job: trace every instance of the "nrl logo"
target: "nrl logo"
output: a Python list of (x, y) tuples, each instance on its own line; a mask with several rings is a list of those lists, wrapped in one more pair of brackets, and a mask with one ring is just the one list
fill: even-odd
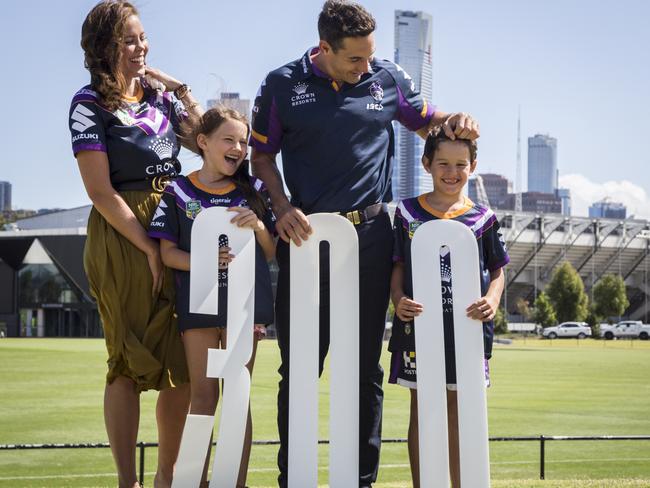
[(296, 84), (293, 89), (294, 92), (299, 95), (305, 94), (306, 91), (308, 87), (307, 83), (301, 82), (297, 84)]
[(378, 102), (382, 102), (384, 92), (379, 82), (376, 81), (371, 84), (369, 88), (370, 93), (374, 100)]

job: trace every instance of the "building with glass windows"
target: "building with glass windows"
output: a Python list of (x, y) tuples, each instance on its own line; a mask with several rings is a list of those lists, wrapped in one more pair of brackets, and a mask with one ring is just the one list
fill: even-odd
[(83, 267), (83, 252), (86, 236), (86, 223), (91, 206), (87, 206), (28, 218), (10, 225), (8, 230), (0, 231), (0, 333), (10, 337), (102, 337), (102, 330), (95, 303), (90, 296), (88, 284)]

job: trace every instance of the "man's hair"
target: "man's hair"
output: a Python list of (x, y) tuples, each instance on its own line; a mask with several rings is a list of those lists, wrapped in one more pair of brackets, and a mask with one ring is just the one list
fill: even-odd
[(318, 19), (318, 28), (320, 39), (325, 41), (330, 44), (335, 52), (342, 47), (343, 39), (347, 37), (365, 37), (371, 34), (376, 29), (376, 22), (372, 15), (363, 7), (359, 4), (342, 0), (327, 0), (324, 4)]
[(477, 144), (475, 140), (463, 139), (457, 137), (455, 140), (450, 139), (445, 133), (442, 127), (435, 127), (429, 134), (426, 140), (423, 156), (427, 158), (432, 163), (434, 156), (434, 154), (441, 142), (458, 142), (466, 145), (468, 148), (470, 156), (470, 163), (476, 161), (477, 155)]

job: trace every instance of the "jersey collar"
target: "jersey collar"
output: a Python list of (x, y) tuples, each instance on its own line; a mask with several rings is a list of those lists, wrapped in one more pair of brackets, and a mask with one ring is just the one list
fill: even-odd
[[(300, 62), (301, 71), (300, 71), (302, 79), (306, 79), (314, 75), (324, 79), (332, 81), (330, 77), (325, 73), (318, 68), (312, 61), (311, 57), (320, 51), (317, 45), (308, 49), (306, 53), (303, 56)], [(371, 68), (368, 74), (371, 75), (375, 72), (371, 63)]]

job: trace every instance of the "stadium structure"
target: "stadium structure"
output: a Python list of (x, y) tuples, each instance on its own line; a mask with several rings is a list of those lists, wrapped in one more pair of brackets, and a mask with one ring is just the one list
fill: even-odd
[[(0, 232), (0, 332), (7, 336), (36, 336), (99, 337), (102, 331), (95, 304), (91, 298), (83, 268), (83, 249), (90, 205), (78, 208), (27, 218), (12, 224), (9, 229)], [(496, 210), (511, 259), (506, 269), (506, 290), (504, 304), (511, 315), (516, 313), (515, 302), (520, 296), (532, 303), (537, 293), (544, 288), (556, 266), (566, 260), (579, 271), (588, 293), (605, 273), (619, 274), (624, 278), (630, 303), (624, 318), (649, 321), (650, 277), (650, 221), (629, 218), (624, 220), (571, 217), (555, 214), (539, 214)], [(390, 205), (392, 213), (396, 206)]]

